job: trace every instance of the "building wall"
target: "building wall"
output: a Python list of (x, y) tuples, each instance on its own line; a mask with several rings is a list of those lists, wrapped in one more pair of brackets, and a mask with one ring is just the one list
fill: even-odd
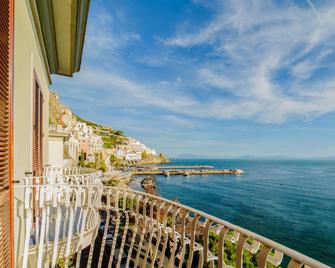
[(41, 88), (44, 100), (43, 111), (43, 131), (44, 135), (43, 142), (43, 160), (44, 164), (48, 164), (48, 131), (49, 109), (49, 88), (48, 73), (42, 55), (42, 51), (38, 41), (37, 35), (34, 27), (34, 23), (32, 11), (28, 0), (15, 1), (14, 46), (14, 111), (13, 115), (14, 127), (14, 179), (19, 180), (25, 173), (32, 171), (32, 156), (33, 112), (33, 91), (34, 87), (33, 82), (35, 73)]
[(79, 156), (79, 141), (75, 138), (72, 136), (71, 136), (68, 141), (69, 153), (69, 155), (72, 159), (77, 161)]
[[(48, 143), (49, 95), (48, 89), (49, 85), (48, 74), (45, 63), (42, 56), (42, 51), (38, 41), (37, 34), (35, 29), (32, 10), (30, 6), (30, 2), (34, 3), (34, 1), (26, 0), (15, 1), (14, 10), (14, 53), (13, 96), (14, 105), (13, 116), (13, 176), (16, 181), (20, 179), (28, 172), (32, 172), (32, 164), (33, 104), (33, 78), (35, 73), (38, 79), (44, 99), (43, 112), (43, 130), (44, 134), (43, 143), (43, 160), (44, 164), (48, 164)], [(19, 215), (24, 215), (24, 208), (22, 202), (24, 196), (23, 189), (16, 188), (14, 191), (14, 223), (16, 227), (14, 235), (14, 253), (15, 267), (19, 266), (20, 261), (22, 261), (22, 255), (24, 244), (24, 226), (25, 222), (23, 217), (19, 217)], [(20, 184), (24, 184), (21, 180)]]
[(81, 141), (80, 144), (80, 150), (79, 148), (80, 153), (88, 154), (89, 152), (89, 143), (86, 141)]
[(60, 138), (49, 137), (49, 165), (56, 167), (63, 167), (64, 163), (64, 145), (63, 138), (60, 137)]

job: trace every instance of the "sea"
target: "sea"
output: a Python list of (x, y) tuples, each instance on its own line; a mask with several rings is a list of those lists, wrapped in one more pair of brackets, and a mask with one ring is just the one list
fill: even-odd
[[(335, 268), (335, 160), (240, 160), (222, 159), (218, 160), (206, 159), (173, 159), (170, 165), (211, 165), (219, 169), (241, 169), (245, 171), (245, 175), (234, 175), (184, 176), (156, 177), (159, 194), (164, 198), (175, 199), (184, 204), (203, 211), (262, 235), (331, 266)], [(142, 190), (140, 184), (141, 178), (136, 178), (130, 185), (133, 189)]]

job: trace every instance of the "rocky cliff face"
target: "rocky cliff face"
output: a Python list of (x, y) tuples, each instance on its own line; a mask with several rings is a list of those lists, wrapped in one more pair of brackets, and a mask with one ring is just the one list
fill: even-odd
[(52, 125), (60, 125), (64, 128), (73, 126), (75, 125), (77, 121), (77, 117), (72, 113), (71, 109), (66, 106), (60, 102), (58, 93), (50, 92), (49, 99), (49, 124)]
[(60, 123), (61, 113), (61, 106), (60, 104), (58, 95), (56, 93), (50, 92), (49, 101), (49, 123), (52, 124), (58, 124)]
[(158, 156), (154, 156), (152, 155), (147, 157), (147, 158), (140, 160), (138, 164), (140, 165), (157, 164), (165, 164), (170, 163), (170, 161), (165, 155), (161, 154)]

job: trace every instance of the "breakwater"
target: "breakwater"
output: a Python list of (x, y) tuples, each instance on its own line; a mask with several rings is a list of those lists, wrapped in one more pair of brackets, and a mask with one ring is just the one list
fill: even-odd
[(157, 166), (154, 168), (163, 169), (213, 169), (214, 167), (215, 166), (207, 165), (177, 165), (179, 166), (175, 165), (167, 165), (165, 166)]
[(168, 177), (172, 175), (181, 175), (185, 176), (196, 175), (226, 175), (240, 175), (244, 173), (242, 170), (238, 169), (230, 169), (216, 170), (210, 169), (212, 170), (206, 169), (197, 170), (195, 169), (190, 170), (180, 169), (170, 169), (166, 170), (160, 169), (149, 169), (147, 170), (140, 170), (132, 171), (132, 175), (134, 176), (151, 175), (163, 175)]

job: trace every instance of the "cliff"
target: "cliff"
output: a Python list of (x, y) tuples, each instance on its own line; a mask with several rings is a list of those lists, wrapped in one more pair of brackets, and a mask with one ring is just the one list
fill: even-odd
[(170, 163), (170, 160), (165, 155), (161, 154), (157, 156), (155, 156), (151, 155), (145, 158), (141, 159), (138, 163), (140, 165), (158, 164), (165, 164)]

